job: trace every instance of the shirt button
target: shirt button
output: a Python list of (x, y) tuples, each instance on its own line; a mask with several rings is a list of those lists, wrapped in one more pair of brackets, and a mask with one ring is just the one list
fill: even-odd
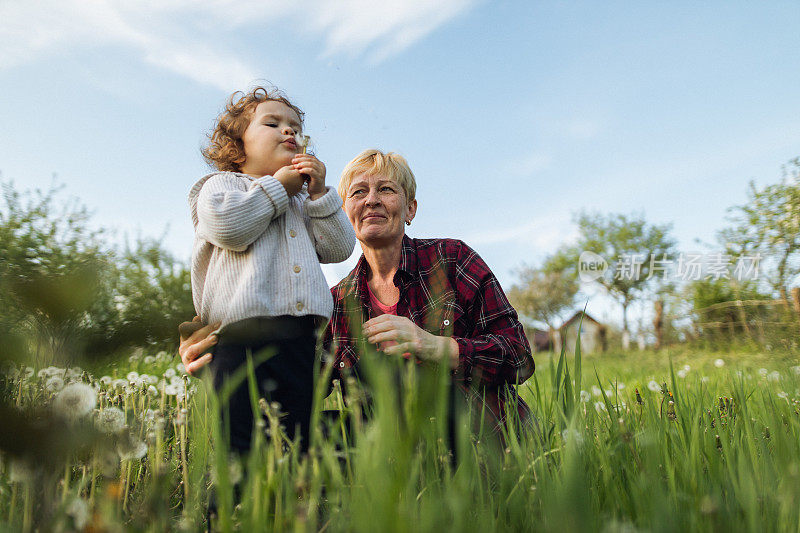
[(443, 322), (444, 326), (448, 326), (450, 325), (450, 321), (447, 319), (446, 318)]
[(295, 238), (297, 234), (295, 230), (290, 230), (289, 233), (290, 237)]
[(295, 265), (293, 269), (295, 273), (299, 273), (301, 271), (301, 267), (299, 265)]
[(304, 307), (303, 303), (301, 302), (297, 302), (296, 307), (296, 308), (298, 311), (302, 311)]
[(339, 367), (342, 368), (346, 367), (345, 366), (345, 364), (343, 361), (339, 363)]

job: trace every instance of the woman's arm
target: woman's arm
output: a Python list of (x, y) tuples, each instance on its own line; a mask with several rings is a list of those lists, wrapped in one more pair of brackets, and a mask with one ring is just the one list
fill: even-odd
[(456, 297), (464, 309), (464, 320), (468, 322), (469, 334), (454, 337), (459, 349), (459, 360), (457, 371), (468, 381), (477, 381), (483, 385), (497, 386), (505, 383), (514, 384), (522, 383), (533, 374), (534, 364), (530, 346), (516, 312), (509, 302), (498, 281), (488, 266), (476, 252), (464, 244), (457, 262), (455, 285)]
[(351, 255), (354, 249), (356, 240), (354, 231), (342, 208), (342, 201), (335, 189), (328, 187), (327, 192), (321, 197), (315, 200), (307, 198), (304, 206), (306, 227), (315, 247), (320, 263), (336, 263), (344, 261)]
[(211, 177), (203, 185), (198, 195), (197, 204), (197, 212), (198, 222), (196, 230), (199, 237), (221, 248), (237, 251), (243, 251), (262, 234), (271, 221), (285, 211), (288, 205), (288, 196), (284, 187), (278, 180), (271, 176), (266, 176), (254, 180), (248, 189), (243, 190), (241, 178), (230, 174), (220, 174)]

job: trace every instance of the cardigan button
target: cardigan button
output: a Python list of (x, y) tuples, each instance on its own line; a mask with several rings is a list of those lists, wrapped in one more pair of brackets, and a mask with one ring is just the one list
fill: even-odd
[(301, 302), (297, 302), (296, 307), (297, 311), (302, 311), (304, 307), (303, 303)]
[(297, 234), (295, 230), (290, 230), (289, 233), (290, 237), (295, 238)]
[(449, 319), (445, 319), (443, 322), (444, 326), (448, 326), (450, 325), (450, 321)]
[(340, 369), (341, 368), (344, 368), (345, 366), (345, 364), (342, 360), (339, 364)]
[(299, 265), (295, 265), (293, 269), (293, 270), (295, 273), (299, 273), (301, 271), (301, 267)]

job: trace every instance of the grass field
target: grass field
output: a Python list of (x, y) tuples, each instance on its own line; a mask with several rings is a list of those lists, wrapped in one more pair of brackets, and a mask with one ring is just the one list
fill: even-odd
[[(134, 358), (95, 376), (79, 369), (10, 369), (2, 381), (3, 394), (21, 408), (41, 406), (40, 417), (63, 421), (51, 429), (73, 437), (64, 452), (32, 462), (4, 457), (0, 474), (0, 526), (3, 530), (192, 531), (203, 529), (209, 482), (215, 484), (220, 506), (219, 530), (370, 531), (800, 531), (800, 361), (788, 353), (708, 353), (668, 351), (589, 356), (536, 354), (536, 375), (520, 388), (538, 423), (500, 441), (484, 430), (469, 431), (467, 419), (459, 419), (454, 455), (449, 448), (446, 424), (447, 375), (379, 360), (371, 366), (373, 416), (362, 423), (363, 396), (356, 393), (345, 402), (337, 392), (317, 404), (340, 409), (352, 428), (337, 420), (326, 424), (326, 438), (318, 433), (309, 455), (300, 457), (295, 447), (265, 436), (281, 433), (275, 409), (252, 394), (253, 403), (267, 415), (256, 435), (256, 451), (245, 461), (234, 460), (221, 444), (215, 397), (200, 380), (181, 376), (173, 357), (164, 353)], [(241, 479), (241, 503), (236, 506), (232, 484)]]

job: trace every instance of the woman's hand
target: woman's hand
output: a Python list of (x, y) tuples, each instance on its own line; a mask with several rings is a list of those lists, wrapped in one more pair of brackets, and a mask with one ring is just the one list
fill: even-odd
[(323, 196), (328, 191), (325, 184), (326, 170), (325, 165), (314, 156), (309, 154), (297, 154), (292, 160), (293, 168), (308, 179), (308, 192), (311, 200), (315, 200)]
[(217, 329), (221, 325), (219, 323), (208, 325), (203, 325), (199, 316), (195, 316), (192, 322), (185, 322), (179, 325), (179, 331), (181, 335), (181, 342), (179, 348), (179, 354), (187, 373), (191, 375), (196, 375), (200, 369), (209, 363), (213, 357), (211, 353), (204, 353), (216, 344), (218, 339), (216, 335), (209, 336), (211, 332)]
[(422, 361), (444, 362), (452, 368), (456, 368), (458, 364), (459, 348), (455, 340), (449, 337), (436, 336), (420, 328), (408, 318), (388, 314), (384, 314), (369, 320), (364, 325), (363, 331), (370, 343), (377, 344), (387, 341), (393, 341), (397, 343), (384, 349), (384, 353), (391, 355), (401, 355), (405, 353), (410, 353)]

